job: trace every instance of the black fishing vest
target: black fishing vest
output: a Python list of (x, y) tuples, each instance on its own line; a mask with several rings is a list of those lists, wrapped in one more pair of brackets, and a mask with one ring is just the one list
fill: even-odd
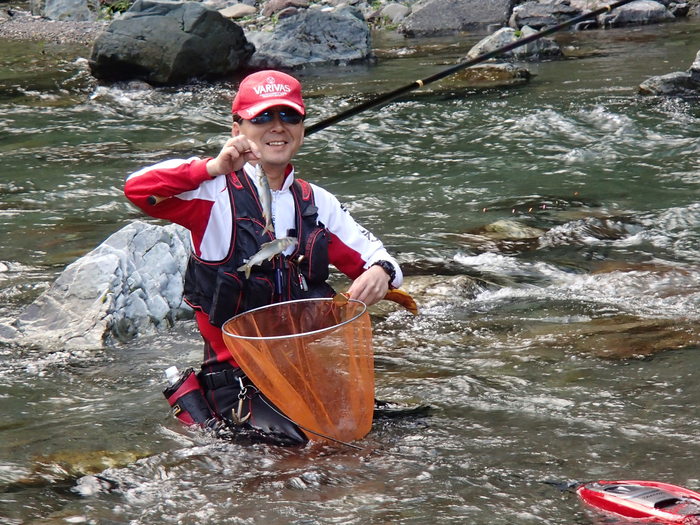
[(192, 254), (188, 262), (184, 287), (184, 298), (189, 305), (208, 314), (212, 325), (219, 327), (231, 317), (248, 310), (278, 302), (296, 299), (333, 296), (334, 291), (326, 282), (329, 274), (328, 233), (323, 224), (318, 222), (318, 209), (315, 205), (312, 188), (307, 182), (297, 179), (290, 188), (295, 204), (295, 231), (288, 232), (288, 236), (296, 237), (299, 241), (294, 250), (288, 257), (281, 254), (252, 267), (249, 278), (237, 269), (260, 250), (261, 244), (274, 240), (274, 234), (267, 232), (263, 233), (265, 223), (257, 190), (242, 170), (227, 176), (227, 186), (231, 203), (233, 221), (230, 253), (223, 261), (213, 263), (204, 261)]

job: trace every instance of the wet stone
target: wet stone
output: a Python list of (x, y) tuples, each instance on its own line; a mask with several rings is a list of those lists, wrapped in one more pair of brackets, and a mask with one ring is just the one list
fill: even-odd
[(59, 346), (63, 348), (95, 348), (111, 341), (128, 339), (141, 334), (153, 333), (169, 328), (174, 320), (192, 317), (192, 312), (182, 300), (183, 290), (182, 282), (188, 256), (188, 242), (185, 230), (175, 225), (159, 226), (136, 221), (112, 235), (101, 245), (67, 267), (50, 288), (24, 310), (15, 324), (18, 332), (2, 332), (8, 336), (23, 342), (42, 345), (48, 350)]

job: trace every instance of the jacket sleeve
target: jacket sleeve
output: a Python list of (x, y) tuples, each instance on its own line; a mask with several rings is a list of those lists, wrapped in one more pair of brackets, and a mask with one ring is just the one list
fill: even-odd
[[(205, 169), (208, 158), (202, 159), (194, 157), (189, 159), (175, 159), (164, 161), (142, 169), (129, 175), (126, 180), (124, 191), (127, 198), (147, 215), (176, 223), (191, 231), (193, 247), (198, 256), (204, 238), (212, 228), (212, 220), (216, 215), (216, 208), (219, 201), (224, 202), (219, 197), (226, 185), (225, 176), (211, 178)], [(159, 198), (159, 203), (148, 202), (151, 195)]]
[(332, 194), (322, 188), (313, 185), (315, 201), (319, 211), (319, 219), (326, 227), (330, 234), (329, 251), (330, 262), (339, 270), (352, 279), (356, 278), (376, 262), (382, 260), (390, 262), (396, 270), (396, 276), (390, 285), (395, 288), (400, 287), (403, 281), (403, 275), (398, 263), (387, 251), (380, 240), (375, 237), (372, 233), (357, 223), (349, 213)]

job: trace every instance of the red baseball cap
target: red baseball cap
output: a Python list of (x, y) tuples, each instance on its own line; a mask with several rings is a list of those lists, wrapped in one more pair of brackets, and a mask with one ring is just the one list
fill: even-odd
[(232, 112), (247, 120), (274, 106), (281, 105), (291, 107), (303, 115), (306, 113), (301, 93), (301, 84), (294, 77), (276, 70), (264, 70), (250, 75), (243, 79), (232, 104)]

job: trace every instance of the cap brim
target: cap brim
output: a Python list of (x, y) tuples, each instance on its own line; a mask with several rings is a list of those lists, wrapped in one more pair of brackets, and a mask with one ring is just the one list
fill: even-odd
[(237, 111), (237, 114), (242, 118), (247, 120), (253, 118), (262, 112), (274, 106), (286, 106), (294, 109), (304, 116), (305, 114), (305, 107), (285, 99), (270, 99), (258, 103), (243, 110)]

